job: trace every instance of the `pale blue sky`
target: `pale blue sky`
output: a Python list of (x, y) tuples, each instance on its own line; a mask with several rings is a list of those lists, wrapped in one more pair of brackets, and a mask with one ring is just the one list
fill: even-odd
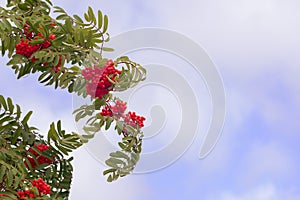
[[(218, 68), (223, 79), (226, 92), (227, 116), (221, 139), (212, 153), (205, 160), (198, 160), (200, 140), (196, 140), (184, 156), (171, 166), (157, 172), (126, 177), (116, 183), (108, 184), (101, 174), (104, 167), (90, 156), (84, 148), (75, 152), (75, 176), (70, 200), (94, 199), (157, 200), (262, 200), (300, 199), (299, 151), (300, 131), (298, 119), (300, 115), (300, 83), (299, 79), (300, 67), (299, 55), (300, 43), (299, 1), (293, 0), (280, 1), (276, 0), (261, 1), (257, 0), (220, 0), (202, 1), (190, 0), (140, 1), (136, 0), (114, 1), (93, 0), (89, 1), (53, 0), (54, 4), (62, 6), (70, 13), (82, 15), (90, 4), (94, 10), (100, 9), (110, 17), (110, 32), (112, 36), (135, 28), (158, 27), (177, 31), (189, 37), (204, 47)], [(65, 91), (56, 91), (51, 87), (43, 87), (36, 82), (37, 76), (32, 75), (17, 81), (11, 70), (5, 66), (7, 59), (1, 59), (0, 82), (1, 86), (0, 93), (11, 97), (26, 110), (34, 109), (32, 122), (45, 131), (51, 121), (62, 119), (67, 129), (75, 129), (72, 116), (72, 97)]]

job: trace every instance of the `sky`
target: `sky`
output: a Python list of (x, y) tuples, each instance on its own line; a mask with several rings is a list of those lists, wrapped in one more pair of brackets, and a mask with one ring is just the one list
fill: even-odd
[[(78, 14), (82, 16), (89, 5), (95, 10), (100, 9), (109, 16), (110, 22), (109, 31), (112, 37), (125, 32), (140, 28), (155, 27), (175, 31), (189, 38), (202, 47), (214, 63), (222, 78), (226, 97), (226, 117), (220, 139), (211, 153), (204, 159), (198, 159), (199, 148), (203, 139), (201, 131), (184, 154), (172, 164), (154, 172), (133, 174), (114, 183), (108, 183), (101, 173), (106, 168), (84, 147), (74, 152), (74, 178), (70, 199), (75, 200), (87, 199), (162, 200), (168, 199), (179, 200), (277, 200), (285, 199), (292, 200), (300, 199), (300, 176), (298, 171), (300, 164), (299, 152), (300, 128), (298, 121), (300, 114), (299, 54), (300, 42), (299, 1), (293, 0), (280, 1), (276, 0), (213, 0), (209, 1), (193, 0), (138, 1), (140, 0), (112, 1), (97, 0), (75, 2), (71, 0), (60, 1), (53, 0), (54, 4), (62, 7), (71, 14)], [(30, 122), (40, 128), (41, 132), (45, 132), (52, 121), (62, 120), (64, 129), (71, 130), (77, 129), (72, 114), (74, 98), (65, 91), (56, 90), (52, 87), (45, 87), (38, 83), (36, 74), (17, 80), (11, 69), (6, 66), (7, 58), (1, 58), (0, 83), (0, 94), (12, 97), (15, 102), (21, 105), (24, 111), (33, 109), (34, 113)], [(154, 138), (149, 137), (145, 142), (145, 151), (150, 152), (168, 145), (176, 136), (180, 114), (180, 105), (168, 92), (168, 88), (159, 88), (150, 93), (151, 87), (143, 93), (143, 88), (139, 88), (140, 97), (137, 92), (129, 106), (147, 117), (146, 126), (150, 127), (154, 120), (149, 112), (151, 106), (155, 103), (162, 106), (166, 113), (166, 123)], [(198, 105), (198, 112), (200, 117), (198, 130), (207, 130), (211, 113), (208, 93), (203, 86), (203, 79), (194, 77), (193, 71), (189, 65), (178, 65), (164, 53), (142, 52), (132, 53), (132, 57), (140, 61), (154, 60), (158, 64), (174, 64), (176, 71), (185, 75), (185, 79), (195, 93)], [(172, 110), (167, 105), (179, 106)], [(152, 103), (154, 95), (156, 102)], [(190, 69), (191, 74), (185, 72)], [(158, 155), (158, 159), (164, 159)]]

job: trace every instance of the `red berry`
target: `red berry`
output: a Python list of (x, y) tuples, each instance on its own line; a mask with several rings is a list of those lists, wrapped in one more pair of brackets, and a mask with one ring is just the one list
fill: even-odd
[[(50, 164), (54, 162), (50, 159), (46, 157), (41, 155), (33, 149), (31, 148), (28, 150), (32, 155), (28, 155), (27, 158), (28, 159), (30, 163), (32, 168), (36, 168), (37, 164), (33, 157), (32, 156), (36, 157), (35, 158), (38, 162), (38, 164), (46, 164), (44, 163)], [(37, 144), (39, 145), (34, 145), (38, 150), (42, 152), (47, 150), (51, 147), (50, 146), (43, 144)], [(28, 168), (29, 168), (26, 161), (24, 161), (25, 166)]]
[(86, 90), (87, 94), (92, 96), (94, 98), (103, 98), (103, 96), (107, 94), (111, 91), (113, 90), (113, 83), (109, 80), (116, 81), (117, 81), (118, 75), (122, 72), (114, 67), (114, 63), (112, 60), (108, 60), (105, 66), (101, 67), (102, 68), (94, 67), (89, 67), (83, 70), (82, 74), (87, 81), (86, 86)]
[(53, 34), (51, 34), (49, 37), (50, 40), (53, 40), (57, 37)]
[(51, 193), (50, 192), (51, 189), (49, 185), (45, 183), (43, 179), (41, 178), (37, 179), (36, 179), (32, 181), (32, 186), (36, 187), (38, 189), (39, 193), (40, 196), (46, 195)]
[[(140, 128), (144, 127), (144, 122), (146, 119), (145, 117), (136, 115), (136, 113), (134, 112), (128, 112), (127, 114), (123, 116), (124, 121), (124, 125), (128, 125), (134, 128), (138, 128), (138, 127)], [(123, 132), (126, 133), (127, 133), (126, 129), (124, 127)]]

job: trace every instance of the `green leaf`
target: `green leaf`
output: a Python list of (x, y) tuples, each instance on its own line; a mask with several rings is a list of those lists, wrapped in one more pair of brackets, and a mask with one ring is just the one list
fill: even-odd
[(118, 143), (118, 144), (123, 150), (127, 151), (127, 146), (121, 142)]
[(116, 171), (117, 171), (117, 169), (111, 168), (112, 169), (105, 170), (103, 173), (103, 175), (108, 175), (106, 174), (112, 173)]
[(81, 72), (81, 68), (80, 68), (77, 66), (73, 66), (70, 68), (69, 69), (75, 72)]
[(108, 130), (110, 128), (111, 124), (114, 120), (114, 118), (110, 117), (108, 117), (106, 123), (105, 130)]
[(3, 107), (6, 111), (8, 108), (5, 100), (3, 96), (1, 94), (0, 97), (0, 103)]
[(63, 14), (58, 16), (57, 15), (56, 20), (64, 20), (68, 18), (69, 16), (67, 14)]
[(6, 48), (5, 43), (5, 39), (3, 39), (1, 40), (2, 44), (1, 49), (2, 56), (6, 55), (5, 54)]
[(87, 135), (82, 135), (82, 137), (86, 139), (90, 139), (94, 137), (94, 134), (89, 134)]
[(107, 160), (106, 159), (105, 164), (108, 166), (114, 168), (118, 168), (117, 163), (116, 163), (112, 160), (111, 159), (111, 158)]
[(13, 174), (11, 170), (8, 170), (7, 174), (6, 172), (7, 178), (7, 182), (6, 183), (7, 187), (10, 187), (12, 185), (13, 181)]
[(93, 32), (92, 31), (88, 31), (88, 35), (86, 37), (87, 42), (86, 43), (86, 47), (88, 47), (92, 46), (91, 43)]
[(107, 31), (108, 25), (108, 16), (106, 15), (104, 15), (104, 22), (103, 31), (101, 32), (105, 33)]
[(4, 23), (4, 25), (8, 32), (11, 32), (12, 28), (11, 24), (9, 22), (6, 18), (2, 18), (2, 20)]
[(102, 50), (104, 51), (111, 52), (115, 50), (113, 48), (103, 47)]
[(98, 11), (98, 28), (101, 29), (102, 28), (103, 20), (103, 16), (101, 11), (99, 9)]
[(22, 111), (21, 113), (21, 109), (19, 105), (17, 103), (16, 105), (17, 109), (16, 114), (16, 119), (19, 119), (21, 115)]
[(65, 24), (66, 30), (70, 33), (74, 32), (73, 31), (72, 22), (70, 18), (68, 18), (65, 20)]
[[(53, 76), (52, 74), (48, 74), (48, 76), (44, 79), (39, 82), (41, 83), (45, 83), (50, 80)], [(45, 75), (47, 75), (46, 73)]]
[(133, 153), (131, 154), (132, 160), (135, 162), (133, 163), (137, 163), (139, 161), (140, 157), (141, 156), (137, 153)]
[(27, 124), (28, 121), (33, 112), (34, 111), (29, 111), (23, 119), (22, 122), (23, 124)]
[(113, 180), (113, 179), (112, 175), (109, 175), (107, 179), (108, 182), (112, 182)]
[(53, 6), (52, 2), (50, 0), (46, 0), (47, 3), (51, 6)]
[(58, 142), (59, 138), (57, 131), (55, 130), (55, 126), (54, 121), (52, 124), (51, 122), (50, 128), (48, 132), (48, 140), (49, 142), (51, 138), (56, 144)]
[(60, 119), (57, 123), (57, 131), (60, 133), (62, 131), (61, 126), (61, 121)]
[(38, 81), (41, 81), (45, 76), (49, 74), (48, 72), (45, 72), (43, 73), (39, 76)]
[(96, 24), (96, 18), (94, 14), (93, 10), (89, 5), (88, 10), (88, 14), (90, 19), (94, 24), (95, 26)]
[(80, 31), (79, 34), (79, 41), (80, 45), (84, 46), (82, 45), (84, 45), (84, 41), (85, 39), (83, 31)]
[(21, 136), (21, 132), (22, 134), (21, 129), (22, 128), (18, 128), (17, 131), (16, 129), (11, 139), (12, 144), (15, 144), (16, 143), (19, 136)]
[(13, 200), (17, 199), (17, 196), (16, 196), (10, 192), (1, 192), (0, 194), (4, 194), (3, 195), (1, 200)]
[(80, 23), (83, 24), (84, 23), (82, 19), (77, 15), (73, 15), (74, 19)]
[(53, 65), (53, 66), (57, 66), (59, 62), (60, 58), (59, 54), (58, 56), (57, 54), (54, 60)]
[(40, 44), (44, 42), (46, 40), (42, 39), (37, 39), (30, 41), (29, 44), (32, 45)]
[(114, 152), (110, 154), (111, 157), (122, 158), (126, 159), (127, 160), (131, 159), (129, 157), (129, 156), (124, 153), (120, 151), (116, 151), (118, 152)]
[(70, 153), (68, 152), (72, 152), (70, 150), (62, 146), (57, 146), (57, 147), (63, 154), (67, 155)]
[(87, 13), (84, 13), (84, 16), (85, 20), (89, 22), (90, 20), (90, 19)]
[(28, 9), (27, 4), (25, 3), (21, 3), (23, 4), (18, 4), (18, 7), (22, 10), (27, 11)]
[(58, 12), (59, 13), (65, 13), (64, 9), (58, 6), (54, 6), (54, 10), (55, 8), (54, 13)]
[(8, 52), (8, 57), (10, 58), (14, 52), (15, 46), (15, 38), (13, 37), (8, 37), (10, 38), (9, 43), (8, 50), (9, 54)]
[[(0, 169), (0, 180), (2, 180), (6, 172), (6, 168), (3, 164)], [(4, 182), (2, 181), (0, 181), (0, 182)]]
[(11, 98), (7, 98), (7, 102), (9, 110), (9, 111), (12, 115), (14, 108), (14, 104), (13, 106), (12, 99)]
[(12, 65), (19, 64), (24, 62), (24, 59), (28, 59), (24, 56), (19, 54), (14, 54), (16, 55), (13, 55), (9, 62), (8, 61), (7, 65)]

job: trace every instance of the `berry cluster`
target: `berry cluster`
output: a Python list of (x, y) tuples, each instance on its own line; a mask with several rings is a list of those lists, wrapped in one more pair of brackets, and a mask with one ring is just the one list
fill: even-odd
[[(27, 158), (29, 161), (32, 167), (32, 168), (36, 168), (37, 165), (35, 160), (36, 159), (37, 160), (39, 165), (42, 164), (48, 163), (49, 164), (53, 163), (53, 161), (46, 157), (41, 155), (34, 150), (35, 149), (30, 148), (28, 151), (34, 155), (35, 159), (33, 157), (32, 159), (31, 155), (28, 155)], [(37, 144), (39, 145), (34, 145), (38, 150), (42, 152), (47, 150), (51, 147), (50, 146), (43, 144)], [(29, 168), (27, 164), (28, 163), (24, 161), (25, 164), (27, 168)]]
[[(20, 43), (16, 44), (16, 54), (24, 55), (25, 57), (29, 58), (36, 52), (42, 49), (46, 49), (51, 46), (51, 41), (55, 39), (57, 37), (53, 34), (51, 34), (46, 40), (44, 36), (39, 31), (36, 35), (33, 31), (29, 31), (30, 27), (28, 24), (25, 24), (24, 27), (24, 35), (27, 37), (20, 40)], [(44, 41), (42, 43), (33, 45), (29, 43), (33, 41), (38, 39), (44, 39)], [(61, 64), (60, 61), (58, 65), (53, 68), (55, 68), (55, 72), (57, 72), (60, 70), (59, 68)], [(30, 59), (32, 60), (30, 61), (35, 62), (36, 60), (36, 58), (34, 57)], [(44, 66), (48, 65), (44, 63)], [(50, 26), (54, 26), (54, 23), (53, 25)]]
[(108, 116), (112, 117), (113, 115), (112, 111), (111, 110), (111, 106), (106, 105), (101, 109), (103, 110), (99, 113), (103, 116)]
[(36, 179), (32, 181), (32, 186), (37, 188), (39, 192), (40, 197), (41, 196), (45, 195), (50, 194), (50, 189), (51, 189), (49, 185), (45, 183), (43, 179), (41, 178), (37, 179)]
[[(40, 178), (32, 181), (31, 183), (33, 187), (37, 188), (37, 189), (39, 193), (39, 197), (42, 197), (44, 195), (50, 194), (50, 189), (51, 189), (49, 185), (45, 183), (43, 179), (41, 178)], [(26, 191), (18, 191), (17, 193), (19, 198), (17, 199), (20, 200), (24, 200), (30, 198), (35, 198), (35, 196), (34, 192), (28, 189), (24, 190)]]
[(24, 25), (24, 33), (26, 36), (26, 38), (31, 39), (35, 38), (34, 37), (34, 32), (33, 31), (29, 31), (30, 27), (26, 22)]
[(144, 122), (146, 118), (142, 116), (136, 115), (136, 113), (134, 112), (129, 112), (125, 114), (125, 110), (127, 109), (127, 103), (125, 102), (120, 101), (116, 101), (114, 106), (108, 105), (108, 104), (103, 107), (101, 112), (99, 113), (103, 116), (108, 116), (113, 117), (113, 116), (118, 120), (122, 118), (124, 121), (124, 126), (123, 133), (127, 133), (125, 126), (128, 125), (136, 129), (136, 128), (140, 128), (144, 127)]
[(100, 114), (103, 116), (112, 116), (110, 117), (114, 116), (118, 119), (122, 117), (123, 117), (124, 113), (127, 108), (127, 103), (122, 101), (119, 101), (119, 100), (114, 103), (116, 104), (112, 106), (110, 105), (105, 105)]
[(28, 58), (32, 56), (31, 55), (40, 49), (40, 44), (34, 45), (29, 44), (30, 40), (22, 38), (20, 42), (21, 43), (16, 44), (16, 54), (20, 54), (23, 55)]
[(118, 75), (121, 74), (121, 71), (115, 68), (114, 63), (111, 59), (106, 62), (106, 65), (100, 68), (96, 67), (89, 67), (82, 70), (82, 73), (84, 77), (87, 81), (86, 86), (86, 93), (94, 98), (98, 98), (97, 97), (101, 99), (104, 95), (110, 93), (108, 92), (113, 90), (113, 84), (111, 81), (115, 82), (116, 80), (117, 82)]
[(138, 125), (140, 128), (144, 127), (144, 122), (146, 118), (142, 116), (136, 115), (136, 113), (134, 112), (129, 112), (124, 116), (124, 120), (125, 124), (132, 126), (133, 128), (137, 128)]
[[(55, 39), (57, 37), (53, 34), (51, 34), (47, 40), (40, 32), (35, 35), (32, 31), (28, 32), (29, 27), (30, 28), (28, 24), (25, 24), (24, 27), (24, 33), (26, 36), (26, 38), (22, 38), (19, 44), (16, 44), (16, 54), (20, 54), (25, 56), (29, 58), (34, 53), (40, 49), (45, 49), (51, 46), (51, 42), (50, 41)], [(34, 45), (30, 44), (29, 43), (34, 40), (38, 40), (36, 39), (45, 39), (45, 40), (43, 43)]]
[(28, 189), (24, 191), (18, 191), (17, 193), (19, 197), (18, 200), (25, 200), (29, 198), (34, 198), (35, 196), (33, 192), (30, 190)]
[(113, 106), (112, 105), (111, 110), (115, 117), (116, 116), (118, 118), (124, 117), (122, 116), (124, 115), (126, 108), (127, 110), (127, 103), (125, 102), (120, 101), (116, 101), (115, 106)]

